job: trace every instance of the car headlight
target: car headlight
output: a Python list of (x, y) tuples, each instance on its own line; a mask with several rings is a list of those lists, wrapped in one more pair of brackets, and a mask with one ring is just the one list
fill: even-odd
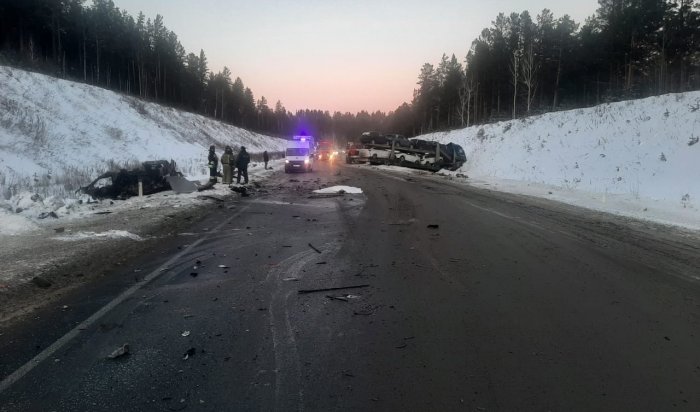
[(309, 164), (310, 160), (308, 157), (306, 158), (305, 158), (304, 162), (305, 164)]
[(286, 159), (285, 158), (285, 163), (288, 164), (290, 163), (290, 161)]

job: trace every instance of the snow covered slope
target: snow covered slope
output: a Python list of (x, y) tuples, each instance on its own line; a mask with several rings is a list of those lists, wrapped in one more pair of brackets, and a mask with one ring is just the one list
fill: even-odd
[(700, 226), (700, 91), (597, 106), (592, 108), (553, 113), (522, 119), (421, 136), (425, 139), (459, 143), (466, 150), (468, 161), (459, 172), (468, 174), (470, 178), (500, 185), (500, 189), (544, 196), (587, 207), (696, 228)]
[(159, 159), (174, 159), (186, 174), (201, 175), (206, 173), (206, 158), (209, 145), (215, 144), (220, 155), (225, 145), (238, 146), (245, 145), (251, 153), (284, 150), (284, 140), (254, 133), (201, 116), (161, 106), (99, 88), (0, 65), (0, 187), (4, 196), (26, 189), (38, 192), (33, 186), (50, 179), (67, 184), (85, 184), (105, 170), (109, 161), (122, 164)]

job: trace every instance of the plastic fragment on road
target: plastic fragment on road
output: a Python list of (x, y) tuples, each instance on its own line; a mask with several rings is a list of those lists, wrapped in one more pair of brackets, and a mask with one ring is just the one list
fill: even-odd
[(189, 348), (185, 353), (183, 356), (183, 360), (186, 360), (195, 355), (196, 351), (196, 349), (194, 348)]
[(109, 355), (108, 356), (109, 359), (116, 359), (125, 355), (129, 354), (130, 352), (129, 344), (127, 343), (116, 349)]
[(223, 268), (224, 269), (229, 268), (229, 266), (221, 264), (222, 265), (218, 265), (219, 268)]
[(353, 299), (359, 299), (360, 297), (359, 295), (345, 294), (343, 295), (326, 295), (327, 298), (331, 300), (336, 300), (341, 301), (348, 302)]
[(183, 332), (182, 332), (181, 336), (184, 337), (186, 337), (190, 335), (190, 331), (185, 331)]
[(426, 228), (431, 229), (439, 229), (439, 225), (437, 224), (430, 224), (426, 226), (428, 227)]

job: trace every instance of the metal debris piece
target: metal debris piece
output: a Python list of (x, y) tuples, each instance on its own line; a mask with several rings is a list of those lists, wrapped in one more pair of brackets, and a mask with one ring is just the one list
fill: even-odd
[(115, 350), (109, 355), (108, 356), (109, 359), (116, 359), (130, 353), (129, 345), (130, 344), (126, 343), (125, 344)]
[(49, 281), (44, 278), (39, 276), (34, 276), (36, 277), (32, 278), (31, 283), (32, 283), (38, 287), (44, 289), (46, 289), (52, 286), (52, 282)]
[(300, 294), (306, 294), (318, 292), (332, 291), (337, 290), (352, 289), (369, 287), (371, 285), (367, 284), (364, 284), (360, 285), (355, 285), (339, 287), (324, 288), (314, 289), (306, 289), (298, 290), (299, 295)]
[(183, 360), (186, 360), (195, 355), (196, 351), (196, 349), (194, 348), (189, 348), (185, 353), (183, 356)]

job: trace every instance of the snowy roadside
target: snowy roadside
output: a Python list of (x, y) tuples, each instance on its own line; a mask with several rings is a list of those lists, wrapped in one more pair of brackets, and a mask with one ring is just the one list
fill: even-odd
[[(80, 202), (76, 199), (63, 199), (59, 202), (47, 202), (35, 196), (36, 201), (31, 201), (31, 193), (22, 197), (22, 206), (27, 208), (21, 213), (0, 212), (0, 261), (6, 262), (0, 274), (0, 320), (6, 319), (14, 309), (7, 304), (18, 294), (26, 296), (44, 289), (51, 291), (65, 288), (102, 274), (110, 264), (119, 265), (130, 258), (132, 253), (158, 243), (159, 239), (180, 234), (179, 229), (192, 223), (200, 213), (207, 211), (212, 204), (219, 204), (218, 200), (239, 195), (225, 185), (219, 183), (211, 190), (186, 194), (176, 194), (170, 190), (143, 197), (135, 197), (125, 200), (105, 200), (97, 202)], [(262, 182), (283, 166), (280, 160), (271, 163), (272, 169), (264, 170), (262, 164), (252, 164), (249, 170), (250, 182)], [(77, 264), (79, 260), (95, 261), (96, 269)], [(44, 214), (54, 212), (57, 217), (38, 218)], [(105, 268), (100, 268), (100, 262), (104, 262)]]
[(563, 188), (559, 186), (513, 180), (485, 177), (469, 178), (461, 172), (442, 171), (436, 174), (418, 170), (391, 166), (370, 166), (375, 169), (410, 175), (434, 176), (469, 186), (503, 192), (542, 198), (584, 208), (626, 217), (668, 225), (681, 227), (700, 232), (700, 210), (693, 205), (654, 199), (636, 197), (630, 194), (599, 193), (589, 192), (582, 190)]

